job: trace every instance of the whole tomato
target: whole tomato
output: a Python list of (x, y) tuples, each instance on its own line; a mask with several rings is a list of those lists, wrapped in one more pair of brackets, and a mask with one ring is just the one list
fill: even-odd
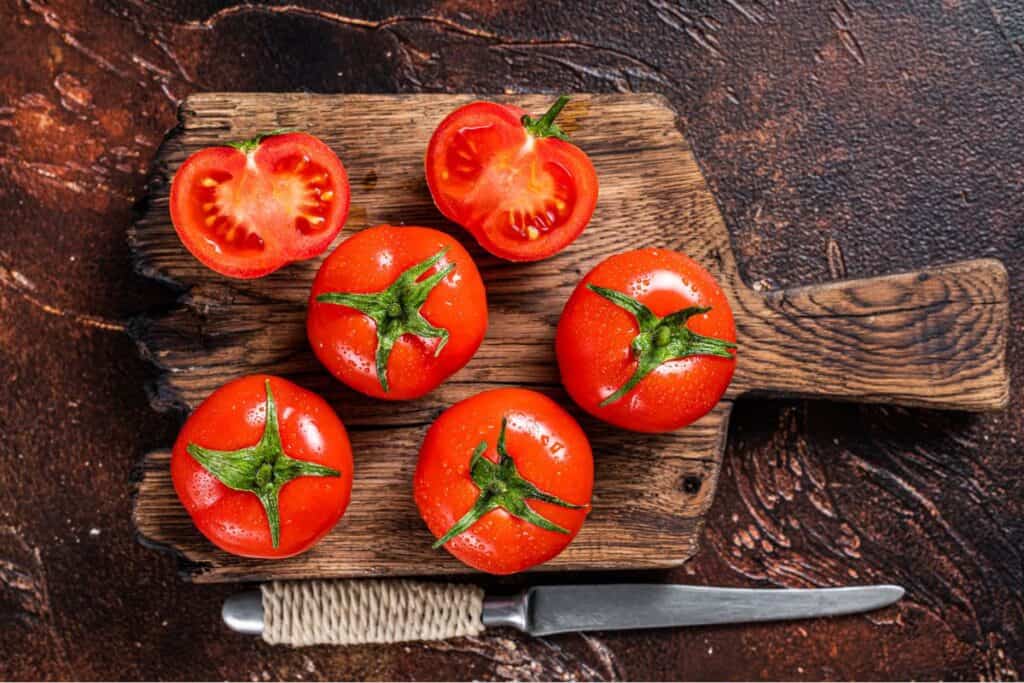
[(310, 258), (323, 252), (343, 227), (349, 211), (349, 185), (345, 168), (333, 151), (319, 139), (304, 133), (279, 133), (275, 131), (224, 146), (206, 148), (191, 155), (179, 168), (172, 182), (170, 204), (172, 222), (182, 242), (197, 259), (216, 272), (235, 278), (257, 278), (274, 271), (290, 262)]
[(532, 119), (519, 107), (488, 102), (476, 102), (460, 107), (443, 120), (431, 138), (425, 160), (426, 177), (434, 202), (443, 215), (470, 231), (482, 246), (496, 256), (513, 261), (534, 261), (553, 255), (577, 238), (587, 225), (595, 209), (598, 193), (597, 175), (590, 160), (555, 123), (555, 119), (569, 99), (563, 96), (540, 119)]
[(709, 273), (686, 255), (665, 249), (645, 249), (611, 256), (588, 273), (575, 289), (562, 312), (556, 334), (556, 352), (563, 383), (571, 397), (587, 412), (614, 425), (641, 432), (665, 432), (688, 425), (713, 409), (728, 387), (735, 368), (736, 331), (728, 299)]
[(453, 555), (471, 567), (494, 574), (508, 574), (524, 570), (553, 558), (573, 540), (587, 516), (593, 483), (593, 463), (590, 445), (580, 426), (564, 409), (540, 393), (511, 387), (483, 392), (449, 407), (431, 426), (422, 445), (414, 477), (414, 497), (422, 518), (438, 540), (433, 547), (445, 546)]
[(429, 228), (380, 226), (364, 230), (347, 239), (323, 262), (312, 287), (307, 323), (308, 338), (317, 357), (334, 376), (354, 389), (371, 396), (395, 400), (416, 398), (432, 390), (469, 361), (482, 342), (487, 326), (487, 306), (483, 282), (471, 257), (456, 240), (444, 233)]
[(237, 555), (260, 558), (288, 557), (306, 551), (330, 530), (342, 516), (349, 502), (353, 471), (351, 447), (343, 423), (322, 398), (283, 379), (266, 375), (250, 375), (228, 383), (215, 390), (187, 419), (174, 445), (170, 466), (174, 489), (199, 530), (218, 547)]

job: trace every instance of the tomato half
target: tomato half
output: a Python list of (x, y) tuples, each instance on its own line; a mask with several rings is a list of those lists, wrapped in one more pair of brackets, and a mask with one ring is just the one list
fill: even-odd
[(669, 250), (645, 249), (615, 255), (600, 263), (579, 283), (563, 310), (556, 333), (556, 351), (563, 383), (571, 397), (589, 413), (614, 425), (642, 432), (662, 432), (677, 429), (697, 420), (716, 405), (730, 383), (735, 367), (735, 326), (728, 300), (711, 275), (689, 257)]
[(314, 282), (309, 303), (307, 333), (316, 356), (334, 376), (356, 390), (374, 397), (397, 400), (416, 398), (430, 391), (467, 363), (481, 344), (487, 327), (487, 306), (483, 282), (471, 257), (455, 239), (440, 231), (419, 227), (378, 226), (361, 231), (344, 241), (323, 263)]
[(593, 463), (590, 445), (580, 426), (565, 410), (541, 393), (511, 387), (483, 392), (449, 407), (431, 426), (422, 445), (414, 477), (414, 497), (422, 518), (442, 546), (467, 565), (494, 574), (511, 574), (547, 561), (559, 554), (575, 537), (588, 514), (593, 482)]
[(519, 107), (486, 102), (475, 102), (456, 109), (437, 128), (430, 141), (425, 159), (426, 177), (435, 204), (446, 217), (470, 231), (482, 246), (494, 255), (513, 261), (533, 261), (551, 256), (575, 240), (587, 225), (595, 209), (598, 193), (598, 180), (593, 165), (585, 153), (570, 142), (553, 121), (568, 99), (563, 97), (541, 119), (533, 120)]
[(339, 232), (347, 219), (350, 198), (347, 174), (342, 163), (330, 148), (316, 137), (302, 133), (275, 134), (271, 133), (229, 146), (207, 148), (193, 154), (179, 167), (172, 184), (170, 202), (171, 218), (181, 241), (198, 260), (218, 273), (234, 278), (257, 278), (268, 274), (291, 262), (310, 258), (323, 252)]
[(344, 425), (324, 399), (285, 380), (267, 375), (250, 375), (228, 383), (214, 391), (187, 419), (173, 447), (170, 468), (175, 490), (199, 531), (218, 547), (241, 556), (261, 558), (288, 557), (305, 551), (326, 534), (341, 518), (349, 502), (353, 471), (352, 452)]

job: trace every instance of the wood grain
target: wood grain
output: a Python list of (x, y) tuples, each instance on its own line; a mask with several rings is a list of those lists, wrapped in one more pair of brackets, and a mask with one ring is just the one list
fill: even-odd
[[(156, 544), (172, 546), (189, 558), (185, 570), (198, 582), (273, 578), (286, 579), (337, 575), (356, 576), (465, 573), (468, 569), (445, 552), (430, 551), (433, 538), (420, 519), (412, 499), (411, 481), (418, 450), (427, 426), (423, 426), (350, 431), (356, 464), (355, 481), (349, 510), (334, 530), (309, 552), (291, 559), (266, 562), (243, 559), (217, 550), (196, 531), (174, 495), (168, 465), (170, 453), (163, 451), (147, 455), (137, 497), (136, 524), (143, 537)], [(726, 400), (711, 414), (692, 426), (688, 435), (645, 436), (626, 440), (614, 429), (589, 421), (583, 422), (596, 454), (593, 510), (578, 537), (561, 556), (541, 567), (545, 570), (571, 568), (664, 568), (674, 566), (695, 550), (694, 544), (704, 510), (710, 504), (718, 467), (714, 459), (719, 452), (731, 404)], [(648, 547), (646, 557), (638, 557), (637, 546)], [(638, 488), (644, 483), (653, 485), (648, 491)]]
[[(982, 409), (1004, 406), (1009, 392), (1005, 363), (1007, 296), (1005, 271), (997, 261), (973, 261), (916, 273), (773, 292), (756, 292), (742, 283), (721, 217), (671, 109), (656, 95), (580, 95), (564, 110), (564, 126), (594, 161), (601, 181), (600, 199), (590, 228), (569, 249), (547, 261), (528, 265), (500, 262), (464, 240), (477, 260), (488, 290), (491, 323), (485, 343), (468, 366), (432, 394), (418, 401), (384, 405), (353, 393), (328, 377), (309, 352), (304, 333), (305, 301), (320, 258), (291, 266), (259, 281), (229, 281), (205, 269), (181, 247), (167, 218), (167, 183), (177, 166), (194, 150), (272, 128), (298, 126), (324, 139), (344, 159), (352, 184), (353, 208), (344, 234), (380, 223), (429, 225), (466, 237), (436, 213), (422, 177), (422, 154), (432, 130), (448, 111), (475, 98), (461, 95), (346, 96), (210, 94), (189, 97), (181, 109), (181, 127), (162, 146), (149, 207), (130, 235), (143, 272), (179, 284), (185, 291), (176, 310), (133, 326), (140, 350), (164, 371), (153, 394), (156, 406), (192, 408), (225, 380), (256, 371), (283, 375), (326, 395), (352, 430), (358, 468), (352, 506), (340, 525), (311, 552), (284, 562), (264, 563), (220, 554), (194, 530), (169, 485), (165, 452), (147, 457), (137, 493), (135, 519), (140, 534), (152, 543), (173, 547), (185, 555), (191, 575), (202, 581), (248, 579), (461, 572), (465, 567), (432, 550), (407, 490), (424, 427), (451, 403), (490, 387), (514, 384), (537, 388), (571, 405), (559, 388), (552, 336), (562, 304), (580, 277), (605, 256), (630, 248), (661, 246), (688, 252), (716, 275), (732, 301), (740, 337), (740, 363), (727, 400), (697, 424), (670, 436), (640, 437), (580, 418), (596, 449), (595, 509), (576, 542), (543, 569), (650, 568), (678, 565), (692, 555), (703, 515), (712, 500), (732, 399), (750, 390), (951, 408)], [(526, 95), (515, 100), (530, 111), (542, 111), (550, 97)], [(399, 548), (379, 548), (379, 537), (402, 538)]]
[(760, 295), (748, 289), (738, 290), (736, 314), (744, 360), (729, 392), (733, 397), (748, 391), (825, 397), (863, 402), (887, 402), (947, 409), (990, 410), (1002, 408), (1009, 402), (1009, 378), (1005, 361), (1009, 309), (1006, 270), (998, 260), (980, 259), (903, 274), (801, 287)]

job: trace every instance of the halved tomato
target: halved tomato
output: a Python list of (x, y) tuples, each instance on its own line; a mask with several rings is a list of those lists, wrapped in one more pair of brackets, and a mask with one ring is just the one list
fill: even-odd
[(206, 148), (190, 156), (177, 171), (171, 188), (170, 209), (173, 224), (184, 245), (203, 264), (223, 275), (238, 278), (257, 278), (270, 273), (291, 262), (310, 258), (323, 252), (342, 228), (348, 215), (350, 195), (347, 174), (341, 161), (327, 145), (313, 136), (302, 133), (277, 134), (272, 132), (226, 146)]
[(457, 109), (444, 119), (431, 138), (425, 160), (427, 182), (436, 205), (446, 217), (470, 231), (482, 246), (494, 255), (513, 261), (531, 261), (543, 259), (561, 250), (578, 237), (590, 220), (596, 205), (598, 190), (597, 176), (591, 161), (583, 151), (570, 142), (554, 120), (569, 99), (562, 96), (542, 118), (532, 119), (521, 108), (488, 102), (475, 102)]

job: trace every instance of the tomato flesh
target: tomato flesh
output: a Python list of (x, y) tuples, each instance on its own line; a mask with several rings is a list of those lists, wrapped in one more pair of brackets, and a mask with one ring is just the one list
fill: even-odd
[(597, 200), (597, 178), (591, 162), (581, 150), (570, 143), (554, 138), (537, 138), (524, 129), (521, 119), (525, 112), (515, 107), (479, 102), (458, 109), (442, 122), (432, 138), (426, 158), (427, 179), (435, 202), (445, 216), (469, 230), (485, 249), (502, 258), (521, 261), (537, 260), (549, 256), (565, 247), (581, 233), (592, 215)]
[(285, 134), (266, 138), (254, 149), (243, 151), (230, 147), (207, 148), (189, 157), (176, 174), (171, 192), (171, 216), (176, 229), (185, 246), (202, 262), (213, 270), (232, 277), (249, 278), (264, 276), (290, 262), (309, 258), (322, 252), (339, 232), (347, 217), (349, 205), (349, 187), (345, 169), (335, 154), (320, 140), (305, 134)]

